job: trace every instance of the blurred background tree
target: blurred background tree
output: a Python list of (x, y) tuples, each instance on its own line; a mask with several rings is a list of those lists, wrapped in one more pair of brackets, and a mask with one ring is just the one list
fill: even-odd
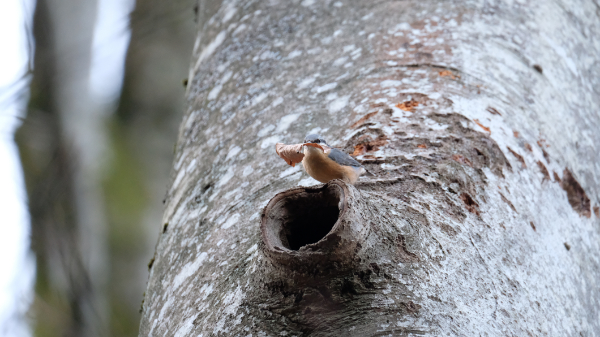
[(162, 202), (172, 161), (173, 146), (184, 107), (184, 86), (182, 82), (187, 75), (195, 28), (194, 0), (159, 1), (155, 0), (138, 0), (130, 17), (131, 39), (125, 62), (125, 71), (121, 95), (115, 101), (101, 102), (90, 91), (89, 80), (93, 59), (92, 45), (99, 1), (57, 0), (37, 0), (34, 16), (33, 32), (35, 47), (30, 99), (26, 118), (16, 135), (25, 174), (32, 225), (32, 246), (37, 262), (37, 275), (34, 301), (31, 310), (35, 336), (127, 336), (138, 335), (139, 311), (147, 278), (147, 270), (161, 226)]

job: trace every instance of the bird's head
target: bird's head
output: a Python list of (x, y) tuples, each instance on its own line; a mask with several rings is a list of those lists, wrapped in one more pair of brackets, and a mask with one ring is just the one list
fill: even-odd
[(323, 137), (322, 137), (318, 134), (310, 134), (306, 136), (304, 140), (304, 143), (314, 143), (319, 144), (328, 145)]

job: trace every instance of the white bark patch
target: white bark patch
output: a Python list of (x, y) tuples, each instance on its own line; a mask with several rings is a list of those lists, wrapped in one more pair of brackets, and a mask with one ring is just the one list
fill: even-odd
[(264, 99), (268, 97), (268, 93), (262, 93), (255, 97), (254, 97), (251, 103), (251, 106), (254, 106), (262, 102)]
[(252, 254), (255, 250), (256, 252), (257, 246), (257, 244), (254, 244), (253, 246), (249, 248), (246, 252), (246, 254)]
[(252, 173), (253, 171), (254, 173), (254, 169), (249, 165), (245, 167), (242, 173), (243, 176), (245, 177)]
[(315, 80), (315, 78), (309, 78), (302, 80), (297, 86), (298, 89), (303, 89), (311, 85)]
[[(197, 272), (203, 262), (208, 256), (206, 252), (204, 252), (192, 263), (188, 263), (187, 265), (183, 266), (181, 270), (178, 275), (176, 275), (173, 281), (173, 289), (175, 290), (190, 276)], [(161, 310), (161, 314), (159, 317), (163, 315), (163, 313)], [(164, 311), (164, 306), (163, 309)]]
[(322, 86), (316, 87), (311, 90), (313, 92), (315, 92), (319, 94), (333, 89), (337, 86), (337, 82), (332, 82), (334, 83), (329, 83)]
[(190, 129), (196, 120), (196, 118), (199, 112), (198, 110), (195, 110), (191, 112), (185, 124), (185, 129)]
[(347, 106), (349, 99), (350, 96), (344, 96), (337, 99), (336, 99), (329, 104), (328, 109), (331, 114), (337, 113)]
[(264, 141), (261, 144), (261, 148), (264, 149), (268, 147), (273, 146), (277, 143), (280, 137), (281, 136), (275, 135), (262, 140)]
[(401, 81), (393, 80), (385, 80), (380, 83), (380, 85), (382, 88), (395, 87), (399, 87), (403, 84), (402, 83)]
[(199, 313), (197, 313), (191, 317), (186, 320), (185, 321), (177, 331), (174, 336), (177, 337), (183, 337), (188, 336), (188, 335), (194, 327), (194, 323), (193, 325), (194, 320), (198, 317)]
[(300, 165), (296, 165), (295, 167), (291, 167), (284, 171), (279, 175), (279, 178), (283, 178), (293, 174), (299, 171), (300, 169)]
[(333, 92), (335, 93), (331, 93), (326, 96), (326, 101), (328, 102), (337, 98), (338, 98), (338, 97), (337, 93)]
[(191, 172), (195, 169), (197, 162), (196, 158), (195, 160), (194, 158), (186, 168), (186, 172)]
[(275, 129), (275, 126), (271, 124), (271, 125), (266, 126), (263, 128), (257, 133), (258, 137), (263, 137), (270, 133), (271, 131)]
[(226, 35), (226, 31), (221, 31), (215, 38), (212, 42), (207, 45), (202, 51), (196, 63), (194, 68), (194, 72), (196, 72), (201, 64), (203, 60), (207, 58), (214, 53), (217, 48), (225, 41)]
[(307, 53), (311, 55), (315, 55), (319, 54), (323, 51), (322, 48), (318, 47), (314, 48), (309, 50), (307, 50)]
[(281, 97), (279, 97), (273, 101), (271, 105), (272, 107), (276, 107), (282, 103), (283, 103), (283, 98)]
[(344, 46), (343, 51), (345, 53), (352, 51), (356, 49), (356, 47), (353, 43), (353, 45), (350, 45)]
[(239, 221), (240, 215), (236, 213), (230, 217), (228, 219), (221, 227), (221, 229), (228, 229)]
[(222, 85), (220, 84), (216, 86), (209, 92), (209, 94), (207, 98), (209, 100), (213, 100), (217, 98), (219, 94), (222, 89)]
[(366, 21), (364, 20), (368, 20), (373, 17), (374, 13), (373, 14), (372, 12), (362, 17), (361, 20)]
[(339, 58), (333, 62), (333, 66), (340, 66), (344, 64), (348, 59), (348, 57), (346, 56)]
[(224, 84), (232, 77), (233, 73), (232, 71), (227, 71), (222, 77), (220, 80), (220, 83), (223, 84)]
[(193, 53), (194, 55), (197, 54), (199, 46), (200, 46), (201, 38), (201, 37), (202, 36), (198, 35), (195, 41), (193, 48)]
[(573, 74), (573, 75), (577, 76), (578, 75), (577, 68), (573, 60), (569, 57), (568, 57), (567, 53), (563, 47), (550, 39), (547, 35), (542, 35), (543, 37), (549, 45), (555, 52), (556, 54), (562, 58), (569, 69)]
[(236, 28), (232, 34), (234, 36), (238, 35), (240, 33), (246, 29), (248, 25), (242, 24)]
[(264, 51), (260, 56), (260, 60), (275, 59), (278, 57), (278, 54), (274, 52), (270, 51)]
[(225, 23), (229, 21), (235, 14), (237, 12), (237, 8), (236, 8), (232, 6), (230, 7), (228, 7), (223, 18), (222, 22)]
[(238, 146), (236, 146), (234, 145), (229, 151), (226, 157), (226, 160), (229, 160), (233, 158), (239, 154), (241, 150), (242, 149)]
[(179, 170), (182, 164), (186, 158), (188, 153), (187, 151), (185, 152), (184, 152), (176, 163), (175, 162), (174, 168), (175, 170)]
[(175, 300), (174, 296), (169, 296), (169, 297), (166, 302), (164, 302), (158, 317), (154, 322), (152, 327), (152, 331), (154, 329), (157, 323), (160, 323), (164, 322), (163, 319), (164, 316), (171, 305)]
[(323, 129), (320, 127), (316, 127), (312, 129), (308, 132), (307, 131), (307, 135), (310, 134), (318, 133), (322, 132), (320, 133), (327, 131), (327, 129)]
[(206, 299), (213, 291), (213, 285), (211, 284), (206, 284), (201, 288), (200, 292), (201, 296), (202, 294), (201, 301), (207, 300)]
[(318, 181), (311, 177), (300, 180), (298, 183), (298, 186), (303, 186), (307, 187), (308, 186), (312, 186), (320, 184)]
[(224, 328), (226, 322), (233, 326), (240, 324), (242, 315), (237, 316), (235, 321), (229, 320), (229, 315), (235, 315), (240, 305), (245, 297), (241, 287), (239, 285), (235, 291), (230, 293), (224, 298), (222, 302), (225, 307), (221, 315), (220, 316), (222, 317), (217, 324), (213, 332), (215, 334), (221, 331), (227, 331)]
[(178, 174), (176, 178), (173, 183), (172, 189), (176, 189), (177, 187), (184, 177), (187, 169), (183, 168), (178, 172)]
[(235, 167), (230, 167), (224, 175), (222, 176), (217, 184), (217, 187), (220, 187), (226, 184), (234, 175), (234, 171)]
[(282, 118), (281, 119), (277, 127), (276, 132), (280, 132), (284, 131), (288, 129), (292, 123), (296, 121), (300, 115), (299, 113), (295, 114), (290, 114)]
[(287, 55), (288, 59), (292, 59), (296, 57), (301, 55), (302, 53), (303, 52), (299, 50), (295, 50), (291, 52)]

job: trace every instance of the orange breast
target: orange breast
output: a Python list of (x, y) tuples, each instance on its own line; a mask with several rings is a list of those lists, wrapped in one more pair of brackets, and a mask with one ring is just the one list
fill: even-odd
[(331, 180), (336, 179), (341, 179), (350, 184), (354, 184), (358, 178), (358, 170), (348, 166), (343, 166), (328, 158), (328, 157), (322, 150), (312, 147), (305, 147), (304, 152), (305, 156), (302, 162), (303, 166), (308, 174), (315, 179), (323, 183), (326, 183)]

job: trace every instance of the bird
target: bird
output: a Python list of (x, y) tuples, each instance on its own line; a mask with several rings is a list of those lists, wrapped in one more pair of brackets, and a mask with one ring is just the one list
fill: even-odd
[(309, 146), (304, 146), (304, 156), (302, 163), (305, 170), (311, 177), (322, 183), (326, 183), (334, 179), (341, 179), (347, 183), (354, 184), (360, 175), (366, 172), (362, 165), (348, 154), (338, 149), (330, 147), (327, 143), (325, 139), (318, 134), (309, 134), (304, 138), (304, 143), (313, 143), (321, 145), (325, 145), (325, 149)]

